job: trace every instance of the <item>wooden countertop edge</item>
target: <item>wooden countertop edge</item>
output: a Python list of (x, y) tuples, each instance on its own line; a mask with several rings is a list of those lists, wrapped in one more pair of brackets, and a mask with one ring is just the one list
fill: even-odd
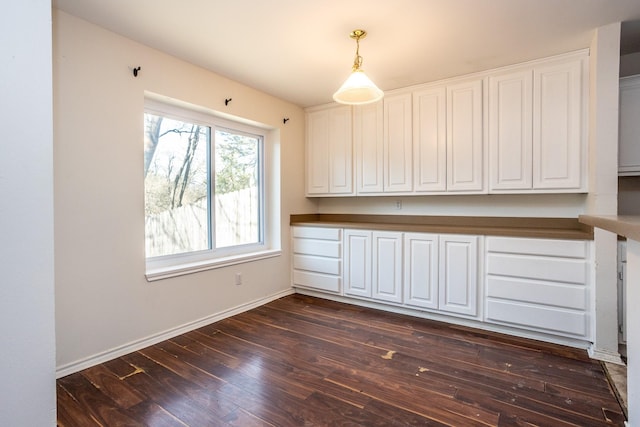
[(425, 232), (449, 234), (469, 234), (518, 237), (570, 239), (575, 240), (593, 240), (593, 227), (579, 222), (577, 218), (538, 218), (508, 217), (414, 216), (383, 215), (316, 214), (290, 215), (290, 225), (305, 226), (346, 228), (412, 232)]
[(580, 215), (579, 220), (581, 223), (589, 226), (603, 229), (612, 232), (629, 239), (640, 241), (640, 216), (608, 215)]

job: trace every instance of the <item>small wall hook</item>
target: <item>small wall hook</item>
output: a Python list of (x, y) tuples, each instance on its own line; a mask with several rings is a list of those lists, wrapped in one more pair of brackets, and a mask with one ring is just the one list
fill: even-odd
[(283, 118), (283, 123), (286, 124), (289, 120), (288, 116), (287, 118)]
[(227, 98), (229, 99), (225, 99), (225, 106), (228, 106), (229, 102), (233, 101), (232, 100), (232, 98)]
[(138, 72), (142, 69), (141, 68), (139, 65), (138, 67), (134, 67), (133, 70), (133, 76), (136, 77), (138, 76)]

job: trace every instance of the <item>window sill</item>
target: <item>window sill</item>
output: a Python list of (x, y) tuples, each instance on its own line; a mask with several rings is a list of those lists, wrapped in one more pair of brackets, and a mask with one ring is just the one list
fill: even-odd
[(281, 255), (281, 250), (276, 249), (237, 255), (227, 257), (212, 259), (196, 262), (187, 263), (170, 266), (147, 269), (146, 274), (146, 279), (150, 282), (158, 280), (190, 274), (208, 270), (220, 268), (238, 264), (276, 257)]

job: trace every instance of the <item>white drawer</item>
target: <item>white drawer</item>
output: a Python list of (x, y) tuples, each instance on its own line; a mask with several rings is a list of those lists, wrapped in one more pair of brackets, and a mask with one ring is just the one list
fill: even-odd
[(335, 228), (313, 227), (304, 227), (294, 226), (292, 233), (293, 237), (304, 238), (316, 239), (323, 240), (334, 240), (338, 241), (341, 240), (341, 234), (342, 230)]
[(487, 274), (492, 275), (498, 275), (551, 281), (582, 284), (587, 283), (588, 270), (586, 261), (574, 258), (568, 259), (548, 257), (541, 257), (511, 254), (495, 253), (489, 253), (486, 258), (487, 263), (486, 270)]
[(298, 270), (293, 270), (293, 284), (296, 285), (312, 288), (324, 291), (339, 293), (341, 289), (341, 278), (338, 276), (327, 275)]
[(304, 255), (294, 255), (293, 260), (293, 267), (296, 269), (328, 274), (339, 275), (341, 274), (341, 260), (337, 258), (327, 258)]
[(587, 316), (585, 312), (566, 310), (518, 303), (507, 301), (493, 300), (487, 300), (486, 320), (489, 321), (520, 326), (525, 326), (529, 329), (533, 328), (558, 334), (559, 333), (567, 335), (585, 337), (587, 336)]
[(498, 276), (488, 276), (486, 285), (487, 287), (487, 296), (490, 297), (511, 300), (515, 302), (526, 302), (571, 309), (583, 310), (587, 310), (587, 288), (583, 285), (565, 284)]
[(341, 258), (341, 242), (337, 241), (319, 240), (315, 240), (303, 238), (293, 238), (293, 249), (294, 253), (299, 254), (311, 255), (335, 258)]
[(588, 249), (588, 242), (580, 240), (567, 240), (528, 238), (488, 237), (486, 239), (486, 247), (488, 252), (496, 252), (545, 256), (554, 257), (583, 258), (587, 257)]

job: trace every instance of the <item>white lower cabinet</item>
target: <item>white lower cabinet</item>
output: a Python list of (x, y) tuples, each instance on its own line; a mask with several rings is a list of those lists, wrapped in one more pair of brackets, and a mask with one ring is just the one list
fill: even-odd
[(475, 317), (478, 313), (478, 236), (456, 235), (440, 235), (424, 233), (406, 233), (404, 242), (405, 254), (404, 284), (405, 292), (404, 305), (436, 310), (448, 313)]
[(372, 258), (373, 262), (372, 269), (373, 298), (379, 300), (398, 303), (402, 303), (402, 239), (403, 233), (396, 232), (374, 231), (372, 234)]
[(293, 244), (293, 286), (333, 294), (380, 302), (424, 312), (473, 320), (481, 327), (483, 323), (505, 328), (504, 332), (513, 333), (513, 328), (542, 337), (551, 336), (590, 341), (590, 277), (592, 270), (589, 241), (408, 232), (292, 226)]
[(486, 321), (575, 338), (589, 338), (589, 245), (587, 241), (573, 240), (535, 239), (499, 237), (487, 237), (486, 242)]
[(421, 308), (434, 309), (438, 309), (438, 243), (439, 239), (437, 234), (418, 233), (406, 233), (404, 239), (404, 303), (409, 306)]
[(476, 316), (478, 312), (477, 298), (478, 294), (478, 236), (456, 235), (441, 235), (439, 247), (440, 266), (439, 277), (439, 310), (463, 315)]
[(345, 295), (373, 298), (377, 300), (402, 303), (402, 233), (396, 232), (360, 230), (345, 230), (344, 234), (345, 244), (345, 261), (344, 265)]
[(303, 227), (292, 227), (293, 268), (292, 281), (293, 285), (333, 293), (341, 293), (342, 289), (342, 230), (335, 228)]
[(345, 250), (344, 257), (344, 277), (345, 285), (344, 294), (348, 295), (366, 297), (371, 297), (371, 244), (372, 232), (364, 230), (344, 230), (344, 237)]

